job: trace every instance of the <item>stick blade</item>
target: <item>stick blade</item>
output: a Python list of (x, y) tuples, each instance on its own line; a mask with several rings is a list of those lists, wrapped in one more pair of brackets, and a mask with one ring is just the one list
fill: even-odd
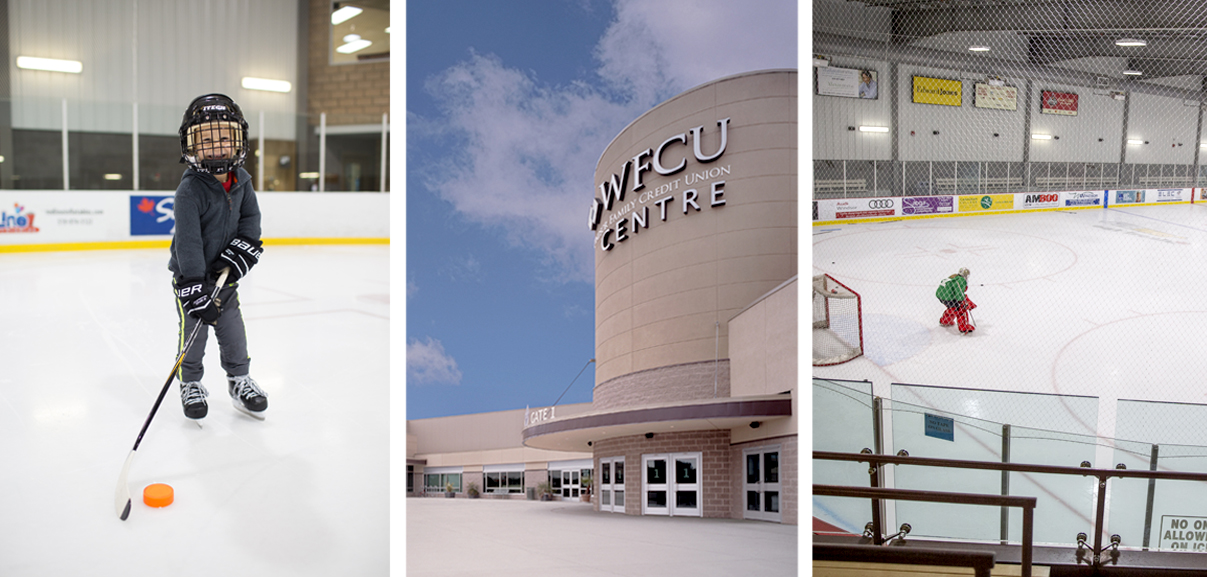
[(124, 521), (128, 518), (132, 505), (132, 500), (128, 485), (128, 475), (136, 451), (132, 450), (124, 463), (115, 492), (115, 504), (116, 512), (121, 520)]

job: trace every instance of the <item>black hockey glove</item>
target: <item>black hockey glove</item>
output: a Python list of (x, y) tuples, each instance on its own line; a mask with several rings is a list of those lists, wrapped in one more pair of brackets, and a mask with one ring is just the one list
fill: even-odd
[(228, 282), (233, 282), (245, 276), (248, 272), (258, 261), (263, 251), (262, 247), (262, 241), (236, 237), (223, 251), (219, 256), (219, 260), (215, 265), (217, 270), (229, 266), (230, 270)]
[(221, 313), (216, 302), (211, 298), (216, 286), (199, 280), (186, 280), (177, 286), (177, 296), (185, 313), (211, 325), (215, 324)]

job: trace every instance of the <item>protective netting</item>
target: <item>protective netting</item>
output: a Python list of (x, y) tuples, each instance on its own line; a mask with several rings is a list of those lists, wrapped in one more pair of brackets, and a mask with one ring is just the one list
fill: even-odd
[(1207, 171), (1200, 164), (1207, 65), (1207, 2), (968, 0), (919, 1), (911, 0), (818, 0), (813, 3), (814, 88), (813, 97), (814, 198), (840, 198), (1207, 186)]

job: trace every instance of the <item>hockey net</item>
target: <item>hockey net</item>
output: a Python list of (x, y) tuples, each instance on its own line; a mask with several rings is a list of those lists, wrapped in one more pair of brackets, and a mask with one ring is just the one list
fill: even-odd
[(860, 295), (827, 274), (813, 277), (812, 305), (813, 313), (813, 366), (835, 365), (849, 361), (863, 354), (863, 339), (861, 301)]

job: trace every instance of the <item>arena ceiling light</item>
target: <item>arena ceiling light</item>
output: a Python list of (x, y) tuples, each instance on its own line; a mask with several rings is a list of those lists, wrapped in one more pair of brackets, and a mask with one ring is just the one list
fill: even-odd
[(351, 54), (368, 47), (373, 42), (363, 39), (353, 41), (349, 42), (337, 48), (336, 51), (343, 54)]
[(103, 179), (109, 181), (117, 181), (122, 179), (122, 174), (118, 173), (105, 173)]
[(861, 132), (885, 133), (889, 132), (889, 128), (882, 126), (870, 126), (862, 125), (858, 127)]
[(1037, 140), (1050, 140), (1054, 137), (1049, 134), (1032, 134), (1030, 138)]
[(1127, 142), (1128, 145), (1142, 145), (1146, 143), (1142, 140), (1138, 139), (1128, 139)]
[(1143, 47), (1147, 44), (1145, 40), (1129, 38), (1122, 38), (1115, 41), (1115, 45), (1123, 47)]
[(340, 8), (331, 13), (331, 21), (332, 25), (338, 25), (360, 14), (363, 10), (357, 7), (348, 5)]
[(1121, 73), (1124, 75), (1133, 76), (1140, 76), (1143, 74), (1142, 71), (1134, 70), (1125, 70)]
[(983, 45), (973, 45), (968, 47), (968, 51), (979, 52), (986, 52), (991, 50), (990, 47)]
[(16, 63), (18, 67), (24, 69), (39, 70), (70, 73), (78, 74), (82, 72), (82, 65), (81, 61), (55, 59), (25, 56), (17, 56)]
[(242, 87), (246, 89), (279, 92), (286, 93), (290, 92), (292, 87), (290, 82), (281, 80), (277, 80), (249, 77), (242, 77)]

